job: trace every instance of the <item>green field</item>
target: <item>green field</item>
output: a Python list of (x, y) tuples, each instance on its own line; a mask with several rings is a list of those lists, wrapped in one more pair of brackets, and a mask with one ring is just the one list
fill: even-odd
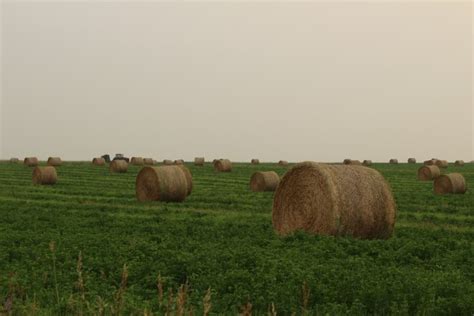
[[(31, 180), (32, 169), (19, 164), (0, 163), (0, 310), (14, 314), (122, 314), (126, 315), (163, 314), (170, 309), (181, 315), (183, 306), (187, 313), (203, 314), (203, 305), (211, 305), (211, 314), (236, 314), (249, 302), (254, 315), (267, 314), (273, 302), (277, 315), (301, 314), (330, 315), (348, 314), (353, 315), (377, 314), (472, 315), (474, 311), (474, 193), (470, 189), (465, 195), (433, 196), (431, 182), (416, 181), (417, 165), (374, 164), (391, 185), (398, 207), (397, 219), (394, 236), (388, 240), (357, 240), (350, 238), (321, 237), (298, 233), (283, 239), (274, 233), (271, 220), (273, 192), (253, 193), (247, 188), (251, 174), (258, 170), (274, 170), (282, 175), (287, 170), (274, 164), (235, 164), (232, 173), (216, 173), (210, 164), (200, 167), (189, 166), (193, 174), (194, 190), (184, 203), (138, 203), (135, 198), (135, 178), (140, 168), (131, 165), (127, 174), (110, 174), (107, 167), (95, 167), (88, 163), (66, 163), (58, 168), (59, 182), (54, 186), (32, 186)], [(448, 172), (462, 172), (470, 188), (474, 188), (474, 163), (461, 167), (449, 166)], [(161, 300), (157, 284), (159, 274), (162, 280), (163, 296)], [(181, 284), (186, 284), (176, 299), (176, 293)], [(211, 299), (203, 300), (210, 287)], [(125, 264), (128, 277), (121, 278)], [(174, 303), (168, 302), (171, 289)], [(78, 269), (79, 252), (83, 255)]]

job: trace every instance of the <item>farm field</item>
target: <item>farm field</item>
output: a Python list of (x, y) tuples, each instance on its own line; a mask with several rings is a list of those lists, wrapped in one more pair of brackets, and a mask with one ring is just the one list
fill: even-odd
[(275, 312), (279, 315), (322, 314), (473, 315), (474, 309), (474, 163), (456, 168), (452, 163), (444, 172), (462, 172), (470, 189), (463, 195), (437, 196), (432, 193), (432, 181), (420, 182), (415, 177), (420, 164), (374, 164), (391, 185), (398, 209), (394, 236), (388, 240), (362, 240), (308, 235), (300, 232), (283, 239), (274, 233), (271, 220), (273, 192), (254, 193), (249, 190), (249, 180), (252, 172), (272, 170), (283, 176), (287, 168), (271, 164), (234, 164), (232, 173), (216, 173), (209, 162), (203, 168), (187, 164), (193, 175), (193, 193), (182, 203), (138, 203), (135, 197), (135, 178), (141, 167), (131, 166), (126, 174), (111, 174), (107, 167), (92, 166), (89, 162), (67, 162), (57, 168), (59, 180), (55, 186), (33, 186), (31, 182), (32, 169), (19, 164), (0, 163), (0, 308), (15, 315), (84, 314), (160, 315), (168, 313), (201, 315), (210, 307), (210, 314), (236, 314), (240, 312), (262, 315)]

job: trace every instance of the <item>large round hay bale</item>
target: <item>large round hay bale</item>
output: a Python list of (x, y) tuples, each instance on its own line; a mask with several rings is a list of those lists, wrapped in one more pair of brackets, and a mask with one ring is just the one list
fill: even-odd
[(393, 231), (395, 220), (396, 207), (392, 193), (388, 184), (380, 173), (372, 168), (354, 167), (342, 165), (329, 165), (312, 162), (304, 162), (298, 164), (285, 174), (276, 191), (273, 204), (273, 225), (278, 234), (285, 235), (300, 230), (315, 234), (340, 236), (341, 235), (348, 235), (359, 238), (389, 238)]
[(365, 166), (371, 166), (372, 165), (372, 161), (370, 160), (364, 160), (362, 164)]
[(177, 165), (184, 165), (184, 160), (182, 159), (178, 159), (174, 161), (174, 164)]
[(362, 165), (362, 163), (358, 160), (344, 159), (343, 164), (346, 165)]
[(392, 164), (398, 164), (398, 159), (393, 159), (393, 158), (389, 160), (389, 163)]
[(39, 163), (38, 158), (34, 157), (26, 157), (24, 160), (24, 165), (31, 167), (37, 166)]
[(15, 164), (19, 163), (19, 159), (17, 158), (10, 158), (10, 163), (14, 163)]
[(462, 174), (458, 173), (452, 173), (439, 176), (434, 182), (434, 192), (437, 194), (464, 194), (467, 190), (467, 185), (465, 180)]
[(250, 187), (252, 191), (256, 192), (271, 191), (275, 191), (280, 181), (280, 177), (276, 172), (272, 171), (266, 172), (256, 172), (251, 176), (250, 183)]
[(155, 163), (153, 159), (151, 158), (144, 158), (143, 161), (144, 165), (154, 165)]
[(188, 194), (188, 182), (182, 168), (178, 166), (162, 166), (160, 167), (144, 167), (137, 176), (136, 181), (136, 196), (139, 201), (156, 201), (179, 202), (183, 202)]
[(260, 162), (259, 159), (253, 158), (255, 159), (251, 159), (251, 164), (257, 165), (261, 163)]
[(418, 179), (423, 181), (427, 181), (432, 180), (438, 178), (441, 174), (440, 169), (435, 165), (424, 165), (418, 169)]
[(124, 160), (114, 160), (110, 163), (109, 168), (110, 172), (117, 173), (126, 173), (128, 170), (128, 163)]
[(183, 172), (185, 175), (187, 183), (187, 195), (190, 195), (192, 191), (193, 187), (193, 184), (192, 175), (190, 171), (186, 166), (182, 165), (177, 165)]
[(448, 164), (447, 160), (436, 160), (435, 164), (440, 168), (447, 168), (448, 166)]
[(47, 161), (47, 165), (50, 166), (60, 166), (62, 165), (62, 161), (60, 157), (49, 157)]
[(195, 157), (194, 161), (194, 165), (197, 166), (204, 166), (205, 160), (205, 158), (203, 157)]
[(36, 167), (34, 168), (32, 178), (33, 184), (38, 185), (52, 185), (56, 183), (57, 181), (57, 173), (55, 167), (51, 166), (47, 166), (45, 167)]
[(166, 160), (163, 160), (163, 164), (166, 165), (173, 165), (173, 161), (168, 159), (164, 159)]
[(278, 163), (279, 166), (288, 166), (289, 164), (289, 162), (285, 160), (280, 160)]
[(412, 164), (416, 163), (416, 159), (414, 158), (409, 158), (408, 161), (408, 163)]
[(95, 157), (97, 158), (93, 158), (92, 163), (93, 165), (100, 166), (104, 166), (106, 161), (105, 160), (104, 158), (100, 157)]
[(134, 165), (139, 166), (144, 165), (144, 159), (141, 157), (132, 157), (130, 161), (131, 164)]
[(460, 167), (465, 165), (465, 162), (462, 160), (456, 160), (455, 162), (455, 166), (456, 166)]
[(424, 160), (424, 165), (436, 165), (437, 159), (430, 159), (425, 161)]
[(232, 164), (230, 160), (228, 159), (218, 159), (214, 164), (214, 169), (219, 172), (231, 172), (232, 170)]

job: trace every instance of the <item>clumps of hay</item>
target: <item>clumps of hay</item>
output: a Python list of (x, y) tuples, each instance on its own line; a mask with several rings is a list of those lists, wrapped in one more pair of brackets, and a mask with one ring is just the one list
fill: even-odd
[(232, 170), (232, 164), (230, 160), (228, 159), (218, 159), (220, 160), (216, 160), (214, 164), (214, 169), (219, 172), (231, 172)]
[(413, 164), (417, 163), (416, 162), (416, 159), (414, 158), (409, 158), (408, 161), (408, 163)]
[(205, 162), (205, 158), (203, 157), (195, 157), (194, 161), (194, 165), (197, 166), (204, 166)]
[(441, 174), (440, 169), (435, 165), (426, 165), (419, 168), (417, 173), (418, 177), (419, 180), (426, 181), (432, 180), (438, 178)]
[(10, 158), (9, 162), (15, 164), (19, 163), (19, 159), (17, 158)]
[(465, 165), (465, 162), (462, 160), (456, 160), (455, 162), (455, 166), (461, 167)]
[(446, 168), (448, 167), (448, 163), (447, 160), (436, 160), (435, 162), (436, 166), (438, 166), (440, 168)]
[(467, 190), (467, 185), (465, 180), (462, 174), (456, 173), (452, 173), (439, 176), (434, 182), (434, 192), (437, 194), (464, 194)]
[(49, 157), (47, 161), (47, 165), (49, 166), (53, 166), (55, 167), (60, 166), (62, 165), (62, 161), (60, 157)]
[(358, 160), (344, 159), (343, 164), (346, 165), (362, 165), (362, 163)]
[(126, 173), (128, 170), (128, 165), (127, 161), (123, 160), (114, 160), (110, 163), (109, 168), (110, 172), (115, 173)]
[(392, 164), (398, 164), (398, 159), (393, 159), (393, 158), (389, 160), (389, 163)]
[(32, 178), (33, 184), (38, 185), (52, 185), (56, 184), (58, 177), (57, 178), (57, 173), (55, 167), (51, 166), (47, 166), (45, 167), (36, 167), (34, 168)]
[(166, 165), (173, 165), (174, 164), (172, 160), (166, 159), (164, 161), (163, 159), (163, 164)]
[(131, 164), (137, 166), (145, 165), (144, 164), (144, 159), (141, 157), (132, 157), (130, 161)]
[(151, 158), (144, 158), (143, 161), (144, 165), (154, 165), (155, 163), (155, 161)]
[(274, 229), (281, 235), (286, 235), (299, 230), (314, 234), (339, 236), (348, 235), (358, 238), (370, 239), (375, 238), (389, 238), (392, 234), (395, 221), (396, 206), (389, 185), (378, 171), (370, 168), (355, 168), (351, 166), (318, 164), (314, 162), (304, 162), (296, 165), (284, 175), (275, 193), (272, 216)]
[(34, 157), (26, 157), (24, 160), (24, 165), (31, 167), (39, 166), (38, 165), (39, 163), (38, 158)]
[(100, 157), (95, 157), (97, 158), (93, 158), (92, 163), (93, 165), (98, 166), (104, 166), (106, 162), (104, 158)]
[(253, 158), (255, 159), (251, 159), (251, 164), (256, 165), (260, 164), (260, 163), (259, 159)]
[(367, 166), (371, 166), (372, 165), (372, 161), (370, 160), (364, 160), (362, 164), (362, 165)]
[(266, 172), (256, 172), (251, 176), (250, 183), (250, 187), (252, 191), (256, 192), (271, 191), (275, 191), (280, 181), (280, 177), (276, 172), (272, 171)]
[(279, 166), (288, 166), (289, 164), (289, 162), (285, 160), (280, 160), (278, 163)]
[(159, 167), (144, 167), (137, 176), (136, 181), (136, 196), (139, 201), (155, 201), (178, 202), (184, 201), (189, 192), (189, 184), (182, 166), (163, 166)]
[(182, 159), (178, 159), (174, 161), (174, 164), (177, 165), (184, 165), (184, 160)]

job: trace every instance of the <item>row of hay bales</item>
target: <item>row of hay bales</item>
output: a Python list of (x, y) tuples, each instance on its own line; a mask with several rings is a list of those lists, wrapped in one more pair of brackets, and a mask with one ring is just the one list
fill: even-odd
[[(39, 161), (37, 157), (28, 157), (24, 158), (24, 165), (31, 167), (35, 167), (39, 165)], [(49, 157), (47, 161), (47, 165), (49, 166), (53, 166), (57, 167), (62, 165), (62, 161), (61, 158), (57, 157)], [(12, 158), (11, 157), (10, 162), (14, 163), (18, 163), (20, 159), (16, 158)]]
[(464, 194), (467, 190), (467, 184), (465, 180), (463, 175), (459, 173), (442, 174), (440, 168), (445, 168), (448, 166), (444, 162), (439, 164), (433, 163), (431, 162), (430, 164), (426, 164), (419, 168), (417, 174), (418, 180), (423, 181), (433, 181), (433, 189), (436, 194)]

